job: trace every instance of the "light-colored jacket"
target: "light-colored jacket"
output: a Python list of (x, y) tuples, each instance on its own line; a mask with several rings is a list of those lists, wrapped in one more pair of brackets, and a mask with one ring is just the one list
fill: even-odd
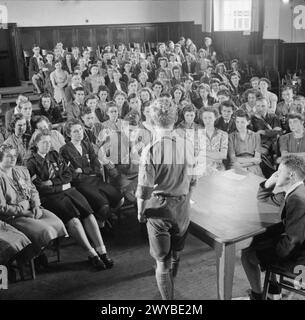
[(20, 192), (16, 186), (11, 180), (4, 172), (0, 170), (0, 219), (5, 220), (9, 219), (15, 216), (22, 216), (23, 210), (30, 210), (35, 207), (39, 207), (41, 204), (38, 191), (32, 182), (28, 169), (24, 167), (17, 166), (12, 169), (14, 177), (17, 179), (19, 184), (23, 191), (24, 192)]

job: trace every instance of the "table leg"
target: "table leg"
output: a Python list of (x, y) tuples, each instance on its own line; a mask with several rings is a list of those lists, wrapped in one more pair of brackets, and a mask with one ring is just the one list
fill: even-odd
[(230, 300), (232, 297), (232, 291), (234, 274), (236, 249), (234, 244), (217, 243), (215, 247), (217, 267), (217, 281), (218, 299), (223, 300)]

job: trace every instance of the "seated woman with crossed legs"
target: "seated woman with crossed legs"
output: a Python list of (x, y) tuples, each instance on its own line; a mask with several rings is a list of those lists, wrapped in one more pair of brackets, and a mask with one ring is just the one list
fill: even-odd
[[(60, 155), (55, 150), (51, 150), (51, 136), (49, 131), (46, 129), (37, 133), (33, 142), (36, 148), (35, 152), (27, 162), (27, 166), (31, 175), (32, 179), (40, 194), (42, 203), (47, 209), (55, 213), (66, 225), (69, 233), (88, 254), (90, 264), (98, 270), (102, 270), (113, 267), (113, 261), (108, 257), (104, 243), (96, 220), (92, 209), (84, 196), (78, 192), (75, 188), (71, 187), (72, 173), (68, 166)], [(90, 243), (88, 237), (93, 241), (94, 249)]]

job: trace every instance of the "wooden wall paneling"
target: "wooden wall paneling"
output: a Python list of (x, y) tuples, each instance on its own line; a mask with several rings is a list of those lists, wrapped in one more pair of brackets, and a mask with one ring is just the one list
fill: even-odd
[(158, 27), (158, 42), (167, 42), (169, 39), (169, 25), (167, 24), (159, 24)]
[(144, 28), (140, 26), (128, 26), (127, 33), (128, 33), (127, 40), (128, 43), (140, 43), (140, 44), (144, 42)]
[(192, 40), (193, 34), (193, 27), (194, 23), (192, 22), (183, 22), (181, 23), (182, 29), (180, 33), (180, 35), (185, 37), (186, 38), (191, 38)]
[(144, 26), (144, 42), (148, 43), (151, 42), (156, 42), (158, 41), (157, 26), (155, 25), (151, 25), (149, 26)]
[(77, 44), (80, 48), (89, 46), (90, 44), (91, 46), (90, 39), (90, 28), (88, 27), (80, 27), (76, 29), (77, 31)]
[(96, 36), (96, 30), (93, 26), (91, 29), (90, 27), (90, 44), (94, 49), (97, 45)]
[(127, 27), (114, 27), (110, 29), (112, 29), (112, 33), (111, 44), (116, 45), (120, 43), (127, 43)]
[(304, 44), (298, 44), (297, 57), (297, 63), (296, 61), (297, 70), (305, 70), (305, 59), (304, 61), (305, 49)]
[(39, 44), (42, 50), (43, 49), (50, 49), (54, 48), (55, 44), (56, 44), (57, 40), (56, 30), (53, 30), (53, 28), (41, 28), (39, 32)]
[(34, 43), (37, 43), (36, 32), (34, 28), (20, 28), (20, 36), (22, 44), (23, 50), (32, 52), (31, 51), (32, 47)]
[(279, 70), (279, 59), (280, 53), (279, 55), (280, 44), (280, 40), (277, 40), (265, 39), (263, 43), (263, 64), (265, 68), (271, 68), (275, 70)]
[(297, 48), (295, 45), (291, 44), (284, 44), (280, 47), (281, 55), (281, 70), (282, 72), (286, 72), (288, 69), (292, 72), (296, 69), (297, 65), (296, 66), (297, 60)]
[(96, 45), (102, 47), (103, 47), (107, 44), (110, 43), (110, 35), (109, 28), (105, 26), (97, 26), (95, 29)]
[(59, 28), (58, 31), (58, 35), (59, 41), (63, 43), (65, 49), (66, 48), (71, 48), (74, 44), (74, 32), (73, 28)]
[(169, 40), (171, 40), (175, 43), (177, 43), (181, 34), (179, 34), (179, 23), (170, 23), (169, 26)]

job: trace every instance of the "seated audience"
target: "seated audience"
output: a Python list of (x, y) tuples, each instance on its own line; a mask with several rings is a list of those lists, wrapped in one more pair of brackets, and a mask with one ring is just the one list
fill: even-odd
[(229, 135), (228, 154), (230, 163), (230, 167), (239, 168), (249, 171), (259, 176), (263, 176), (260, 166), (261, 161), (260, 150), (261, 146), (260, 135), (248, 129), (249, 119), (248, 114), (242, 110), (238, 110), (235, 114), (235, 121), (237, 130)]
[(259, 81), (259, 89), (262, 95), (266, 100), (268, 105), (268, 112), (271, 113), (275, 113), (277, 105), (278, 99), (277, 95), (267, 90), (271, 87), (271, 83), (269, 79), (265, 78), (261, 78)]
[(277, 105), (275, 113), (278, 117), (280, 120), (281, 126), (284, 134), (288, 132), (289, 132), (288, 119), (288, 115), (291, 111), (291, 110), (294, 100), (293, 88), (289, 86), (287, 86), (282, 88), (282, 95), (283, 101), (279, 102)]
[(84, 126), (84, 140), (90, 142), (93, 146), (96, 153), (97, 153), (98, 149), (97, 143), (97, 139), (99, 135), (103, 128), (103, 125), (98, 121), (96, 121), (96, 117), (94, 112), (90, 107), (86, 106), (81, 110), (81, 112), (80, 117), (83, 122)]
[(6, 112), (5, 117), (5, 121), (6, 129), (9, 130), (11, 121), (13, 116), (19, 113), (21, 113), (21, 103), (24, 103), (29, 101), (28, 97), (27, 97), (23, 95), (18, 95), (17, 99), (16, 100), (16, 106), (8, 111)]
[[(33, 182), (39, 192), (42, 204), (45, 208), (55, 213), (63, 222), (66, 226), (70, 236), (76, 240), (77, 244), (81, 246), (88, 255), (90, 264), (98, 270), (102, 270), (113, 267), (113, 261), (109, 258), (96, 220), (93, 214), (93, 210), (84, 196), (71, 186), (72, 177), (72, 173), (70, 169), (58, 152), (51, 150), (51, 136), (49, 130), (42, 130), (35, 136), (34, 143), (36, 150), (27, 163), (27, 167), (30, 173)], [(91, 245), (89, 239), (93, 242), (94, 249)]]
[(83, 108), (85, 96), (85, 92), (84, 88), (80, 87), (77, 87), (74, 91), (75, 96), (73, 102), (67, 105), (66, 111), (67, 113), (67, 119), (69, 120), (73, 118), (79, 119), (81, 110), (82, 106)]
[(62, 65), (61, 61), (56, 61), (54, 67), (55, 65), (55, 69), (50, 75), (50, 80), (52, 84), (54, 92), (54, 99), (58, 104), (62, 104), (65, 111), (66, 104), (66, 100), (65, 89), (67, 87), (69, 80), (69, 73), (66, 71), (62, 69)]
[(295, 113), (297, 114), (289, 114), (287, 118), (289, 127), (291, 132), (281, 136), (279, 139), (279, 145), (281, 157), (288, 155), (294, 155), (299, 156), (305, 158), (305, 138), (304, 119), (303, 115)]
[(214, 127), (215, 120), (218, 116), (218, 112), (214, 108), (210, 107), (202, 110), (201, 119), (204, 125), (204, 132), (206, 139), (206, 159), (207, 171), (209, 175), (215, 172), (225, 170), (224, 162), (223, 161), (227, 159), (228, 147), (228, 134), (225, 132)]
[(113, 76), (113, 80), (109, 85), (109, 95), (111, 100), (115, 99), (114, 98), (114, 93), (115, 95), (116, 91), (121, 91), (125, 92), (126, 95), (127, 93), (127, 88), (126, 84), (122, 81), (120, 80), (121, 78), (121, 74), (118, 70), (114, 69), (113, 70), (112, 72)]
[(235, 130), (236, 132), (235, 116), (233, 117), (235, 107), (234, 106), (232, 102), (228, 101), (225, 101), (221, 103), (219, 107), (221, 116), (216, 119), (215, 124), (215, 128), (219, 129), (229, 134), (234, 132)]
[(29, 143), (29, 147), (31, 150), (34, 145), (34, 142), (36, 138), (36, 135), (44, 130), (49, 130), (50, 135), (51, 139), (51, 150), (55, 150), (58, 152), (63, 145), (65, 145), (65, 140), (62, 134), (57, 130), (52, 130), (52, 125), (46, 116), (42, 116), (37, 119), (36, 124), (36, 129), (33, 134)]
[(63, 120), (60, 109), (58, 106), (56, 106), (50, 94), (46, 93), (41, 96), (39, 103), (40, 110), (38, 115), (47, 117), (50, 122), (51, 123), (53, 128), (57, 128), (59, 124), (63, 122)]
[(99, 70), (97, 65), (93, 64), (95, 65), (91, 65), (90, 70), (90, 75), (85, 80), (85, 85), (89, 90), (91, 94), (97, 94), (100, 86), (105, 85), (105, 80), (103, 76), (99, 74)]
[(11, 121), (10, 130), (10, 134), (4, 143), (11, 146), (16, 150), (17, 156), (17, 165), (24, 165), (26, 161), (26, 159), (30, 156), (29, 145), (31, 135), (27, 134), (26, 131), (27, 126), (26, 125), (26, 121), (23, 115), (21, 114), (22, 113), (14, 115), (14, 116)]
[(250, 119), (251, 117), (255, 112), (256, 101), (261, 95), (259, 91), (255, 89), (249, 89), (245, 91), (243, 95), (244, 97), (245, 102), (240, 106), (240, 109), (244, 110), (248, 115)]
[(110, 185), (103, 181), (102, 174), (102, 167), (94, 151), (92, 144), (84, 140), (84, 130), (82, 122), (77, 119), (71, 119), (67, 121), (65, 129), (68, 137), (72, 140), (61, 148), (60, 153), (68, 164), (73, 173), (72, 185), (81, 193), (83, 194), (94, 211), (95, 216), (103, 222), (110, 217), (111, 213), (110, 208), (117, 208), (121, 206), (123, 200), (120, 192)]
[(265, 98), (258, 98), (256, 103), (255, 112), (251, 119), (251, 124), (253, 131), (258, 133), (261, 137), (261, 151), (263, 163), (261, 163), (264, 176), (268, 178), (275, 171), (274, 164), (274, 158), (276, 151), (276, 143), (278, 138), (282, 131), (278, 117), (273, 113), (269, 113), (268, 103)]
[(5, 144), (0, 147), (0, 218), (14, 227), (26, 235), (38, 250), (42, 250), (49, 245), (51, 241), (59, 238), (66, 237), (67, 233), (64, 225), (61, 220), (56, 217), (53, 213), (43, 208), (41, 204), (38, 192), (33, 184), (28, 170), (24, 167), (16, 166), (17, 152), (14, 147)]

